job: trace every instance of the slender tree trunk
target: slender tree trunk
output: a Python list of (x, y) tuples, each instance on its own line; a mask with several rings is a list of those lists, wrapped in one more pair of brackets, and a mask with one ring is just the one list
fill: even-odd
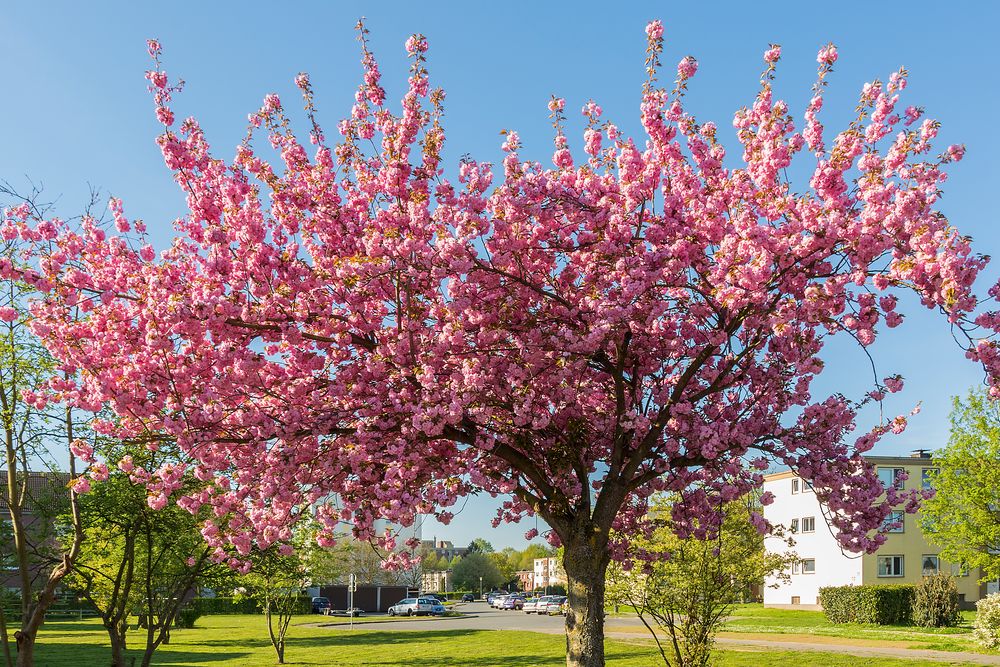
[(111, 663), (112, 667), (126, 667), (125, 659), (126, 643), (126, 639), (124, 631), (119, 631), (119, 629), (109, 627), (107, 628), (110, 640), (112, 655), (112, 659)]
[(0, 641), (3, 645), (4, 663), (5, 667), (14, 667), (13, 657), (10, 651), (9, 640), (6, 619), (4, 611), (2, 607), (3, 603), (2, 595), (0, 598)]
[(16, 663), (17, 667), (34, 667), (34, 648), (35, 644), (33, 635), (29, 637), (23, 632), (19, 630), (15, 632), (17, 648), (17, 654)]
[(566, 619), (567, 667), (605, 667), (604, 634), (605, 575), (610, 560), (604, 541), (590, 538), (564, 544), (563, 563), (567, 578), (568, 601)]

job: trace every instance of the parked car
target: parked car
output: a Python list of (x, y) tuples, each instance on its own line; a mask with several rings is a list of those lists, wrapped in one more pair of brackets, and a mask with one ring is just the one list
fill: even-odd
[(331, 607), (331, 604), (329, 599), (325, 597), (313, 597), (311, 601), (311, 613), (327, 614)]
[(523, 608), (524, 602), (524, 597), (516, 595), (512, 595), (505, 598), (500, 608), (504, 610), (514, 610)]
[(494, 608), (501, 609), (506, 598), (509, 597), (509, 594), (499, 594), (495, 596), (490, 604)]
[(562, 607), (566, 604), (567, 596), (554, 596), (547, 596), (549, 599), (544, 602), (536, 605), (536, 614), (557, 615), (566, 613)]
[(502, 591), (492, 591), (486, 595), (486, 599), (487, 603), (492, 607), (496, 598), (504, 594)]
[(534, 612), (542, 613), (541, 610), (544, 604), (554, 596), (541, 596), (525, 600), (523, 608), (525, 613), (536, 613)]
[(475, 600), (475, 596), (471, 593), (467, 593), (462, 596), (462, 602), (472, 602)]
[(404, 615), (408, 616), (430, 614), (433, 612), (433, 607), (439, 602), (432, 598), (420, 597), (418, 598), (407, 598), (402, 600), (389, 608), (387, 612), (389, 616)]
[(446, 612), (446, 608), (444, 604), (439, 601), (435, 600), (435, 604), (432, 606), (431, 615), (444, 615)]

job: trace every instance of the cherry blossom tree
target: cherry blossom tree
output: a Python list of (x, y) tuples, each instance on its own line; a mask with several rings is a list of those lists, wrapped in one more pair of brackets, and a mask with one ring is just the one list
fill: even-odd
[[(86, 220), (78, 229), (11, 210), (0, 231), (35, 241), (46, 299), (34, 305), (34, 330), (77, 380), (52, 382), (50, 391), (82, 409), (111, 408), (117, 419), (96, 421), (94, 430), (154, 446), (166, 438), (177, 444), (203, 487), (178, 501), (192, 510), (208, 504), (215, 512), (202, 531), (221, 559), (288, 540), (296, 520), (313, 513), (330, 541), (339, 521), (351, 521), (357, 536), (393, 545), (393, 535), (373, 535), (379, 518), (406, 525), (425, 512), (447, 522), (456, 499), (477, 491), (505, 497), (497, 522), (538, 514), (550, 525), (549, 542), (562, 546), (568, 582), (567, 665), (603, 665), (604, 574), (610, 559), (627, 554), (627, 536), (643, 530), (648, 498), (657, 491), (673, 493), (672, 524), (680, 536), (712, 536), (722, 505), (756, 488), (772, 463), (789, 466), (814, 487), (844, 548), (870, 552), (885, 540), (878, 528), (892, 506), (919, 500), (882, 487), (862, 457), (884, 433), (905, 428), (905, 415), (882, 423), (869, 432), (853, 434), (858, 409), (902, 388), (901, 377), (873, 378), (871, 393), (855, 400), (810, 395), (828, 338), (850, 336), (863, 348), (903, 321), (895, 293), (909, 290), (960, 332), (968, 356), (996, 373), (995, 315), (977, 315), (973, 281), (986, 263), (936, 208), (947, 165), (963, 157), (960, 145), (931, 155), (939, 124), (899, 101), (907, 82), (905, 69), (863, 87), (856, 120), (833, 136), (820, 123), (826, 83), (839, 54), (831, 44), (818, 53), (818, 80), (801, 125), (771, 90), (781, 47), (766, 50), (759, 94), (733, 121), (742, 152), (730, 167), (715, 124), (696, 120), (683, 104), (698, 61), (682, 58), (673, 85), (662, 85), (663, 25), (655, 20), (646, 28), (648, 77), (640, 109), (645, 137), (630, 139), (588, 101), (582, 151), (570, 148), (563, 98), (549, 103), (556, 141), (551, 167), (522, 158), (518, 134), (506, 132), (501, 169), (466, 157), (453, 172), (442, 163), (444, 91), (429, 87), (426, 38), (415, 34), (405, 45), (413, 64), (399, 110), (390, 107), (364, 26), (359, 25), (364, 74), (353, 107), (331, 143), (318, 121), (309, 77), (297, 76), (310, 126), (309, 143), (300, 142), (277, 95), (267, 95), (232, 161), (216, 157), (196, 120), (176, 121), (172, 105), (177, 90), (159, 63), (160, 45), (149, 42), (157, 66), (147, 75), (163, 131), (157, 142), (191, 210), (175, 223), (176, 239), (157, 256), (141, 221), (128, 219), (120, 200), (111, 203), (116, 232)], [(150, 506), (162, 506), (183, 478), (185, 465), (147, 471)], [(785, 171), (796, 156), (813, 170), (808, 183), (792, 188)]]

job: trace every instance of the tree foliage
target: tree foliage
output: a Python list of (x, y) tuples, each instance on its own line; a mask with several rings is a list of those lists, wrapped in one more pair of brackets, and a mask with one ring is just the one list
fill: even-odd
[[(113, 432), (124, 438), (150, 433), (176, 442), (217, 490), (205, 500), (220, 509), (212, 547), (233, 546), (239, 554), (290, 538), (291, 524), (311, 507), (331, 540), (340, 521), (351, 520), (360, 539), (382, 539), (389, 554), (394, 537), (374, 535), (379, 517), (407, 526), (428, 511), (447, 521), (458, 498), (477, 491), (508, 496), (496, 519), (512, 521), (537, 513), (551, 526), (550, 542), (562, 545), (569, 584), (568, 641), (570, 664), (602, 665), (603, 576), (620, 539), (638, 532), (654, 492), (676, 494), (674, 525), (681, 535), (696, 533), (726, 503), (759, 487), (770, 462), (792, 468), (829, 508), (833, 531), (846, 549), (871, 552), (883, 544), (882, 520), (897, 504), (915, 497), (882, 487), (864, 455), (884, 433), (905, 428), (902, 415), (854, 437), (858, 408), (902, 387), (900, 377), (872, 377), (868, 397), (812, 396), (827, 340), (849, 336), (864, 347), (903, 321), (895, 293), (908, 290), (962, 331), (967, 355), (998, 376), (1000, 313), (979, 313), (973, 283), (986, 262), (937, 208), (947, 166), (963, 157), (961, 145), (930, 154), (939, 126), (917, 106), (899, 107), (907, 71), (865, 86), (850, 126), (830, 136), (819, 118), (838, 51), (830, 44), (819, 49), (816, 84), (800, 125), (772, 88), (781, 47), (767, 48), (758, 95), (733, 118), (739, 158), (729, 159), (715, 123), (696, 120), (684, 100), (698, 64), (690, 55), (679, 62), (673, 86), (661, 84), (664, 25), (655, 20), (646, 27), (648, 76), (641, 98), (641, 136), (630, 139), (592, 101), (584, 104), (583, 150), (573, 150), (565, 131), (565, 99), (552, 98), (549, 107), (556, 138), (551, 167), (524, 158), (517, 133), (506, 132), (499, 167), (465, 157), (449, 172), (442, 162), (444, 92), (430, 88), (426, 38), (415, 34), (405, 44), (412, 64), (399, 111), (390, 108), (364, 26), (359, 24), (364, 75), (352, 108), (331, 144), (317, 118), (310, 78), (298, 75), (315, 149), (298, 139), (279, 96), (268, 94), (231, 162), (216, 157), (196, 119), (178, 123), (172, 105), (177, 89), (161, 66), (159, 42), (149, 43), (155, 66), (147, 75), (163, 131), (157, 142), (191, 209), (176, 225), (176, 240), (158, 258), (142, 225), (113, 200), (114, 233), (87, 219), (79, 229), (17, 209), (0, 228), (37, 242), (41, 284), (49, 290), (33, 324), (59, 362), (87, 371), (65, 393), (83, 407), (111, 406), (119, 418)], [(811, 176), (806, 184), (788, 181), (796, 157)]]
[(1000, 500), (997, 491), (1000, 487), (1000, 404), (990, 399), (985, 390), (972, 390), (964, 398), (954, 397), (951, 418), (951, 430), (948, 445), (934, 455), (934, 464), (939, 470), (930, 481), (934, 489), (934, 496), (924, 502), (921, 510), (925, 533), (929, 540), (940, 546), (942, 559), (969, 568), (979, 568), (982, 580), (1000, 578)]
[[(794, 553), (765, 550), (764, 539), (750, 520), (751, 505), (735, 501), (725, 507), (720, 526), (712, 528), (713, 537), (701, 538), (693, 536), (680, 538), (669, 520), (674, 505), (665, 498), (652, 506), (661, 526), (647, 539), (634, 540), (633, 545), (640, 557), (613, 564), (609, 570), (608, 599), (612, 604), (632, 606), (655, 640), (664, 663), (669, 667), (703, 667), (709, 664), (715, 633), (735, 604), (746, 600), (752, 587), (763, 586), (767, 577), (787, 571), (796, 557)], [(658, 632), (666, 635), (668, 641), (662, 641)]]
[(457, 590), (478, 591), (482, 585), (484, 590), (490, 590), (506, 582), (494, 559), (490, 558), (490, 554), (486, 554), (475, 552), (464, 556), (454, 566), (452, 575), (454, 585)]
[[(198, 586), (210, 583), (210, 575), (217, 567), (210, 558), (212, 551), (204, 541), (200, 528), (201, 517), (172, 503), (154, 510), (157, 498), (147, 495), (147, 488), (129, 477), (141, 476), (146, 469), (156, 469), (172, 458), (164, 448), (155, 452), (132, 448), (125, 471), (108, 472), (107, 477), (96, 482), (81, 499), (81, 519), (86, 538), (67, 584), (88, 600), (97, 610), (109, 635), (114, 667), (124, 667), (130, 617), (139, 617), (143, 639), (142, 667), (150, 666), (155, 650), (169, 640), (171, 631), (186, 600), (194, 594)], [(193, 481), (189, 477), (184, 484), (191, 487)]]

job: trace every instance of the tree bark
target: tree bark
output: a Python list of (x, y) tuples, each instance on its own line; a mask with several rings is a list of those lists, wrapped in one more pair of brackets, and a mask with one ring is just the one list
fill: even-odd
[(29, 636), (25, 633), (19, 630), (14, 633), (17, 647), (17, 654), (16, 663), (17, 667), (34, 667), (34, 636)]
[(126, 667), (125, 659), (126, 641), (125, 633), (117, 630), (112, 630), (112, 628), (108, 628), (108, 632), (110, 640), (112, 656), (111, 667)]
[(604, 641), (605, 576), (609, 561), (609, 556), (604, 542), (590, 537), (564, 545), (563, 565), (566, 573), (568, 601), (566, 619), (567, 667), (605, 667)]

